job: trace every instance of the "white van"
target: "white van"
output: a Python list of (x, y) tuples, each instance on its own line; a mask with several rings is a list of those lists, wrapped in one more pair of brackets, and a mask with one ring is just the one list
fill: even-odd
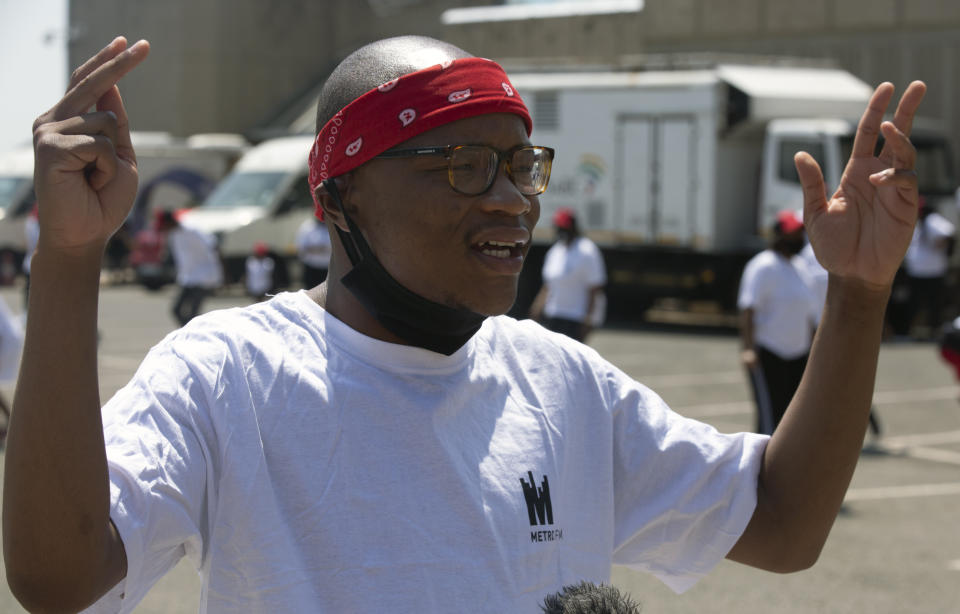
[[(137, 154), (139, 182), (138, 195), (127, 220), (130, 233), (140, 230), (149, 218), (150, 208), (157, 207), (172, 209), (193, 206), (211, 191), (218, 181), (227, 174), (244, 152), (249, 148), (249, 143), (239, 134), (200, 134), (183, 139), (164, 132), (131, 132), (131, 139)], [(33, 189), (34, 156), (32, 146), (26, 145), (11, 151), (0, 153), (0, 262), (4, 261), (7, 253), (12, 253), (16, 266), (20, 267), (25, 249), (25, 220), (36, 199)]]
[(288, 136), (268, 140), (249, 150), (238, 162), (231, 173), (225, 178), (201, 205), (182, 214), (181, 221), (217, 236), (228, 282), (237, 282), (243, 277), (245, 258), (251, 254), (255, 243), (262, 242), (267, 244), (282, 269), (297, 262), (295, 240), (298, 227), (314, 214), (314, 204), (309, 190), (307, 157), (314, 140), (312, 136)]
[(26, 146), (0, 154), (0, 261), (10, 259), (6, 254), (11, 254), (17, 267), (19, 267), (25, 250), (25, 237), (24, 222), (35, 201), (33, 186), (33, 174), (34, 160), (32, 147)]

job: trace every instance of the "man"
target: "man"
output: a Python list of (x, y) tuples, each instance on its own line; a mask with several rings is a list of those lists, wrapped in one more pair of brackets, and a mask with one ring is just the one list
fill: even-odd
[[(832, 277), (827, 307), (805, 380), (776, 435), (726, 435), (670, 412), (660, 399), (582, 345), (534, 324), (499, 316), (511, 307), (550, 169), (551, 150), (530, 145), (527, 110), (500, 67), (433, 39), (405, 37), (373, 43), (352, 54), (332, 73), (319, 99), (317, 143), (311, 154), (311, 183), (334, 245), (327, 283), (308, 291), (282, 294), (268, 302), (197, 318), (153, 348), (133, 380), (100, 411), (96, 365), (97, 281), (104, 243), (125, 217), (136, 192), (135, 160), (117, 81), (146, 57), (148, 45), (117, 39), (75, 72), (66, 96), (34, 125), (41, 237), (35, 260), (27, 338), (6, 455), (3, 525), (6, 569), (11, 589), (30, 610), (63, 610), (130, 611), (158, 577), (186, 553), (202, 573), (204, 612), (534, 611), (542, 595), (582, 580), (604, 582), (614, 561), (652, 572), (678, 591), (686, 589), (724, 557), (777, 572), (806, 568), (818, 557), (856, 464), (873, 385), (884, 301), (917, 212), (913, 149), (906, 135), (925, 88), (918, 82), (906, 90), (893, 121), (880, 123), (894, 88), (880, 85), (865, 113), (844, 182), (829, 202), (813, 158), (797, 155), (811, 237)], [(878, 131), (887, 137), (880, 159), (872, 157)]]
[(757, 432), (770, 435), (776, 429), (797, 389), (806, 366), (812, 338), (819, 319), (819, 308), (814, 292), (803, 277), (804, 273), (795, 258), (804, 248), (804, 229), (802, 220), (792, 211), (784, 210), (778, 216), (773, 228), (773, 239), (769, 248), (759, 253), (748, 262), (743, 271), (738, 298), (740, 313), (741, 359), (749, 374), (757, 408)]
[(245, 274), (244, 281), (247, 294), (256, 301), (264, 300), (268, 294), (274, 290), (274, 284), (275, 260), (271, 257), (269, 246), (263, 241), (254, 242), (252, 253), (245, 259)]
[(946, 285), (946, 278), (954, 242), (955, 228), (951, 222), (937, 212), (928, 200), (921, 198), (919, 216), (910, 245), (905, 255), (904, 266), (910, 289), (908, 326), (913, 325), (919, 314), (923, 314), (923, 322), (926, 327), (926, 339), (934, 339), (943, 323), (941, 315)]
[(298, 256), (302, 266), (302, 287), (308, 289), (313, 288), (325, 281), (327, 274), (331, 253), (331, 242), (327, 228), (319, 219), (313, 217), (301, 223), (296, 234), (296, 243)]
[(603, 300), (603, 288), (606, 282), (606, 272), (602, 254), (593, 242), (580, 234), (575, 212), (567, 207), (556, 210), (553, 220), (557, 240), (546, 253), (542, 273), (543, 284), (531, 307), (531, 315), (549, 329), (566, 335), (583, 343), (592, 327), (592, 318), (599, 303)]
[(160, 211), (157, 216), (159, 232), (166, 235), (167, 247), (172, 255), (176, 269), (176, 283), (181, 288), (172, 306), (172, 313), (181, 327), (197, 316), (205, 299), (223, 283), (223, 274), (215, 237), (207, 232), (182, 224), (172, 211)]

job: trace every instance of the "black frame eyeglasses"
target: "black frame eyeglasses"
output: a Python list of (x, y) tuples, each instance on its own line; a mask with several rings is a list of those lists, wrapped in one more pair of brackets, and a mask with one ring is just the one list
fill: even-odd
[(478, 195), (487, 192), (495, 181), (501, 162), (505, 163), (507, 174), (520, 192), (525, 195), (539, 195), (547, 189), (555, 150), (549, 147), (522, 145), (503, 151), (484, 145), (447, 145), (441, 146), (389, 150), (376, 156), (380, 158), (395, 158), (434, 155), (442, 155), (447, 159), (448, 181), (453, 190), (463, 195)]

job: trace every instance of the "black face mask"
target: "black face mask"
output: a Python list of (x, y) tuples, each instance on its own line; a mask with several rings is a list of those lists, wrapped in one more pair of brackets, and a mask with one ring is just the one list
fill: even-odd
[(337, 188), (332, 180), (325, 180), (324, 185), (342, 213), (350, 232), (336, 229), (353, 267), (341, 281), (370, 314), (388, 330), (412, 345), (450, 356), (466, 343), (479, 329), (486, 316), (464, 309), (452, 308), (421, 297), (400, 284), (389, 274), (376, 257), (358, 228), (346, 212)]

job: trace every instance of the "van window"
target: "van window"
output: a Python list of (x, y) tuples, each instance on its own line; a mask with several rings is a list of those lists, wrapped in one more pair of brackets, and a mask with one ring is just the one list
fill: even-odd
[(307, 176), (304, 175), (297, 178), (291, 187), (290, 192), (291, 199), (295, 202), (291, 208), (297, 210), (310, 208), (314, 208), (314, 202), (311, 194)]
[(202, 206), (212, 208), (253, 207), (266, 207), (274, 203), (279, 187), (288, 174), (281, 172), (235, 172), (228, 175), (213, 191)]
[(0, 177), (0, 210), (5, 211), (8, 215), (11, 214), (17, 215), (18, 211), (8, 211), (8, 208), (13, 207), (20, 201), (27, 188), (32, 182), (32, 178), (5, 176), (7, 177)]
[(815, 159), (822, 169), (824, 168), (825, 151), (824, 146), (821, 142), (806, 140), (788, 138), (781, 141), (779, 151), (779, 170), (778, 175), (781, 180), (799, 184), (800, 180), (794, 162), (794, 155), (800, 151), (806, 151)]

